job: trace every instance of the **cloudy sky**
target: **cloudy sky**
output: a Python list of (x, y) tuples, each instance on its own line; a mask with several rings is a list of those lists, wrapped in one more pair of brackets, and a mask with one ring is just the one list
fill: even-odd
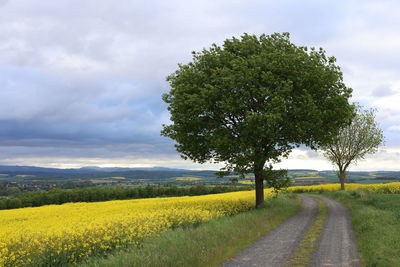
[[(174, 149), (172, 141), (159, 135), (162, 123), (168, 123), (169, 115), (160, 95), (170, 90), (164, 78), (177, 68), (177, 63), (187, 63), (191, 58), (191, 51), (197, 51), (214, 43), (221, 44), (224, 39), (245, 33), (255, 34), (279, 32), (290, 32), (292, 41), (299, 45), (323, 47), (329, 55), (335, 56), (344, 73), (345, 83), (354, 89), (352, 101), (378, 109), (377, 119), (386, 137), (386, 143), (379, 152), (354, 166), (352, 170), (399, 170), (400, 147), (400, 1), (335, 1), (197, 0), (144, 1), (78, 0), (0, 0), (0, 165), (31, 165), (52, 167), (109, 166), (158, 166), (188, 168), (218, 168), (214, 165), (198, 165), (181, 159)], [(317, 153), (306, 149), (298, 149), (293, 152), (289, 159), (283, 161), (279, 166), (293, 168), (333, 169), (331, 165)]]

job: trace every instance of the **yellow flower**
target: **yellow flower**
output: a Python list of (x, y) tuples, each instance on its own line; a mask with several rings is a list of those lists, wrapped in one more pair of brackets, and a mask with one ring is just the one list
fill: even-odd
[[(49, 264), (56, 265), (65, 261), (76, 262), (81, 258), (115, 249), (130, 246), (139, 246), (143, 238), (156, 235), (168, 229), (184, 224), (192, 224), (207, 221), (216, 217), (230, 215), (251, 209), (255, 203), (254, 191), (244, 191), (238, 192), (200, 196), (124, 200), (90, 203), (71, 203), (60, 205), (51, 205), (33, 208), (28, 208), (0, 211), (0, 266), (22, 266), (28, 264), (34, 265), (44, 260)], [(265, 193), (266, 197), (272, 196), (272, 191), (266, 188)]]

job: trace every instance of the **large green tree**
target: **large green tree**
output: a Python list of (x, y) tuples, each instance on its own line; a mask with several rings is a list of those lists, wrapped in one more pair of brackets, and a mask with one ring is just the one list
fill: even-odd
[(166, 78), (171, 87), (170, 92), (163, 95), (163, 100), (168, 104), (172, 125), (164, 125), (161, 134), (175, 140), (177, 149), (185, 159), (190, 159), (198, 163), (211, 162), (226, 164), (225, 171), (233, 171), (241, 173), (254, 173), (256, 185), (256, 207), (264, 203), (263, 181), (269, 177), (265, 165), (275, 162), (288, 155), (293, 148), (302, 144), (313, 147), (327, 142), (337, 133), (339, 128), (349, 122), (354, 108), (347, 102), (352, 90), (344, 85), (340, 69), (335, 63), (335, 58), (326, 56), (324, 50), (297, 46), (291, 42), (288, 33), (259, 36), (245, 34), (239, 38), (233, 38), (225, 40), (222, 47), (214, 44), (208, 49), (193, 53), (193, 58), (191, 62), (179, 65), (179, 69)]
[(334, 137), (331, 141), (320, 148), (324, 153), (324, 155), (330, 162), (336, 166), (339, 180), (341, 184), (341, 190), (345, 190), (345, 182), (347, 171), (350, 165), (364, 158), (367, 154), (371, 154), (377, 152), (379, 146), (384, 142), (384, 138), (382, 130), (379, 127), (375, 119), (375, 111), (372, 109), (365, 109), (358, 105), (356, 109), (356, 114), (353, 118), (350, 124), (340, 130), (337, 136)]

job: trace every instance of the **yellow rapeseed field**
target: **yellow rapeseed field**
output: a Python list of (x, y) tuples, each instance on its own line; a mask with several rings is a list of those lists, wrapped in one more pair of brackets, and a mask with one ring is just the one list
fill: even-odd
[(254, 180), (250, 180), (240, 181), (239, 179), (239, 183), (242, 184), (251, 185), (255, 185), (255, 181)]
[[(71, 203), (60, 205), (51, 205), (33, 208), (26, 208), (0, 211), (0, 266), (49, 265), (60, 265), (77, 262), (81, 258), (95, 254), (103, 254), (112, 249), (135, 245), (140, 246), (142, 238), (154, 235), (171, 228), (182, 225), (203, 222), (219, 216), (231, 215), (251, 209), (254, 205), (255, 200), (254, 191), (242, 191), (238, 192), (200, 196), (125, 200), (90, 203)], [(272, 196), (272, 192), (266, 188), (266, 197)]]
[[(391, 182), (393, 183), (379, 184), (346, 184), (345, 186), (346, 190), (357, 190), (361, 189), (364, 191), (372, 193), (400, 193), (400, 182)], [(325, 191), (336, 191), (340, 190), (340, 184), (328, 184), (324, 185), (320, 185), (302, 186), (296, 186), (290, 187), (285, 190), (289, 191), (300, 192)]]
[[(254, 191), (242, 191), (238, 192), (201, 196), (125, 200), (90, 203), (72, 203), (31, 208), (26, 208), (0, 211), (0, 266), (37, 266), (42, 265), (51, 266), (77, 262), (82, 258), (95, 254), (103, 254), (113, 249), (134, 245), (140, 246), (142, 238), (156, 235), (168, 229), (182, 225), (200, 223), (216, 217), (230, 215), (251, 209), (255, 203)], [(361, 189), (369, 192), (384, 193), (400, 193), (400, 181), (395, 183), (366, 185), (360, 184), (346, 184), (346, 190), (354, 190)], [(336, 191), (340, 189), (340, 184), (331, 184), (329, 185), (299, 186), (287, 188), (288, 191), (308, 192), (313, 191)], [(273, 195), (272, 190), (266, 189), (265, 193), (267, 198)]]
[(126, 177), (110, 177), (117, 180), (122, 180), (126, 179)]

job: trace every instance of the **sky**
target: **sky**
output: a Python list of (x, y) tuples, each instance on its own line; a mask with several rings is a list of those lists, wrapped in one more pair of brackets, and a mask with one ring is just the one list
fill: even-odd
[[(281, 32), (290, 32), (292, 42), (299, 45), (324, 48), (328, 56), (335, 56), (343, 72), (345, 83), (353, 89), (352, 101), (377, 110), (377, 120), (387, 140), (377, 153), (359, 162), (350, 170), (399, 170), (400, 146), (400, 1), (341, 0), (337, 1), (307, 0), (303, 1), (231, 0), (142, 1), (80, 0), (0, 0), (0, 165), (29, 165), (49, 167), (72, 168), (84, 166), (148, 167), (157, 166), (193, 169), (218, 169), (222, 165), (208, 164), (202, 165), (183, 160), (175, 150), (173, 141), (160, 136), (161, 125), (170, 123), (166, 104), (160, 99), (170, 88), (165, 78), (177, 69), (177, 63), (188, 63), (191, 59), (191, 52), (210, 47), (212, 43), (221, 44), (226, 38), (239, 37), (244, 33), (255, 34)], [(334, 168), (320, 153), (301, 147), (276, 166), (284, 168), (307, 168), (325, 170)]]

